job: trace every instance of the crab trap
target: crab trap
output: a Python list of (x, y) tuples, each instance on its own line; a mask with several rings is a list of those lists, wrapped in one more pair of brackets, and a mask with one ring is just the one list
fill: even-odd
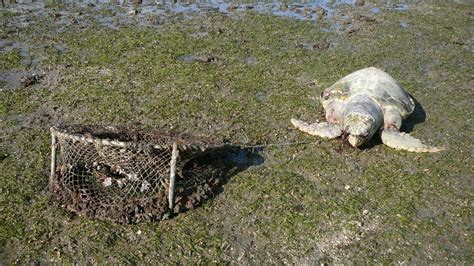
[(70, 211), (93, 218), (99, 218), (121, 223), (131, 223), (160, 220), (185, 210), (193, 208), (202, 201), (212, 196), (219, 184), (226, 167), (217, 162), (222, 159), (220, 151), (226, 146), (221, 142), (182, 134), (172, 134), (156, 130), (101, 126), (73, 126), (51, 127), (52, 140), (51, 169), (49, 188), (53, 199), (62, 207)]

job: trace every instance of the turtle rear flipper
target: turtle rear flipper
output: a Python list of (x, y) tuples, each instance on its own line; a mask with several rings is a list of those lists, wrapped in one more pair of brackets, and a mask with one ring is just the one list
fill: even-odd
[(330, 139), (339, 137), (342, 133), (342, 130), (340, 126), (336, 124), (330, 124), (326, 122), (309, 124), (303, 121), (296, 119), (291, 119), (291, 123), (298, 129), (311, 135), (315, 135), (324, 138), (328, 138)]
[(392, 148), (399, 150), (404, 150), (412, 152), (419, 152), (417, 153), (426, 152), (438, 152), (446, 149), (442, 147), (436, 147), (430, 146), (423, 144), (420, 140), (413, 137), (408, 134), (403, 132), (399, 132), (398, 130), (394, 129), (384, 129), (381, 134), (382, 142), (386, 145)]

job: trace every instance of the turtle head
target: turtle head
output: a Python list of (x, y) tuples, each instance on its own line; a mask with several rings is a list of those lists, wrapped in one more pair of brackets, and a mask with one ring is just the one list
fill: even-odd
[(350, 99), (344, 111), (344, 121), (343, 125), (344, 135), (352, 146), (359, 147), (368, 141), (380, 128), (383, 121), (383, 113), (377, 102), (367, 95), (363, 94), (359, 95), (355, 95), (352, 99)]
[(373, 135), (376, 132), (377, 128), (376, 122), (374, 118), (366, 113), (360, 112), (351, 112), (344, 117), (344, 133), (343, 135), (349, 142), (353, 147), (358, 147), (367, 142)]

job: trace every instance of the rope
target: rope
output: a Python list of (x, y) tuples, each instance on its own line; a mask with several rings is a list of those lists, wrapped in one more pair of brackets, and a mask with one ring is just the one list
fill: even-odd
[(317, 143), (320, 141), (306, 141), (304, 142), (295, 142), (277, 143), (273, 143), (254, 145), (241, 144), (243, 145), (236, 144), (243, 148), (258, 148), (275, 147), (279, 147), (295, 145), (300, 145)]

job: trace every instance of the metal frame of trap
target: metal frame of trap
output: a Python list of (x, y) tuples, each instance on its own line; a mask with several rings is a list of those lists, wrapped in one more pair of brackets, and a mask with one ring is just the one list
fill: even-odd
[[(62, 132), (56, 127), (51, 127), (50, 129), (52, 138), (51, 145), (51, 168), (50, 177), (49, 181), (50, 191), (52, 191), (51, 186), (55, 183), (56, 170), (56, 161), (57, 139), (58, 137), (68, 139), (70, 139), (75, 142), (90, 143), (103, 146), (110, 146), (120, 148), (132, 148), (140, 149), (145, 148), (140, 144), (129, 141), (121, 141), (98, 138), (98, 137), (87, 136), (76, 134), (70, 134)], [(172, 145), (172, 148), (170, 164), (169, 188), (168, 195), (168, 205), (170, 210), (169, 217), (172, 214), (174, 206), (176, 176), (177, 165), (179, 154), (178, 143), (175, 140)], [(157, 145), (153, 148), (162, 148), (162, 146)]]

